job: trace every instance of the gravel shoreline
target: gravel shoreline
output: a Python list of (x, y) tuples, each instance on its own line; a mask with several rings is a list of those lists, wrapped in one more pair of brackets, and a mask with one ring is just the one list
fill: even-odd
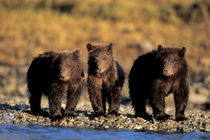
[[(30, 109), (28, 105), (24, 104), (13, 105), (5, 104), (0, 104), (0, 124), (28, 125), (31, 124), (50, 126), (61, 127), (74, 127), (81, 128), (104, 129), (115, 129), (132, 130), (147, 131), (147, 130), (151, 131), (174, 132), (210, 132), (210, 111), (203, 111), (194, 109), (192, 110), (186, 110), (185, 114), (189, 119), (185, 121), (178, 122), (174, 121), (174, 109), (168, 110), (165, 112), (172, 115), (170, 120), (163, 122), (159, 122), (154, 120), (152, 121), (148, 121), (141, 118), (134, 118), (134, 113), (132, 109), (125, 106), (121, 106), (120, 111), (120, 116), (116, 117), (108, 118), (107, 117), (101, 118), (93, 118), (93, 112), (91, 108), (87, 107), (78, 106), (75, 112), (76, 117), (72, 118), (65, 118), (59, 121), (51, 122), (49, 117), (40, 116), (36, 116), (30, 113)], [(48, 108), (43, 110), (48, 111)], [(151, 110), (148, 111), (152, 114)]]

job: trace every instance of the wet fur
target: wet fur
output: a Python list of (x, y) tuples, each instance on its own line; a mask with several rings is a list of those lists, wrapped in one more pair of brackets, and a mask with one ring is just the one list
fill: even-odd
[(40, 55), (33, 60), (28, 70), (27, 75), (28, 89), (31, 94), (29, 100), (31, 111), (36, 114), (42, 112), (41, 107), (41, 99), (42, 93), (48, 97), (50, 114), (52, 119), (58, 119), (62, 117), (61, 106), (61, 99), (64, 94), (67, 93), (67, 103), (66, 108), (64, 112), (65, 115), (72, 115), (80, 97), (84, 74), (83, 66), (79, 58), (79, 51), (77, 50), (73, 52), (68, 51), (60, 52), (46, 52)]
[(129, 77), (129, 84), (130, 98), (135, 111), (135, 115), (138, 117), (142, 117), (146, 119), (151, 119), (151, 116), (147, 114), (146, 109), (146, 100), (149, 100), (153, 110), (154, 116), (156, 120), (165, 120), (169, 118), (169, 115), (165, 114), (164, 108), (165, 106), (165, 97), (169, 95), (169, 93), (174, 93), (174, 98), (176, 110), (176, 117), (175, 115), (177, 121), (186, 119), (184, 112), (188, 101), (189, 91), (189, 83), (188, 68), (187, 63), (184, 57), (185, 52), (185, 48), (180, 49), (178, 48), (164, 48), (160, 45), (157, 50), (150, 52), (138, 57), (135, 61), (130, 72)]
[(105, 46), (101, 45), (97, 46), (94, 46), (88, 43), (87, 47), (89, 56), (88, 63), (88, 81), (87, 79), (88, 85), (88, 90), (89, 96), (95, 115), (96, 116), (100, 116), (105, 115), (106, 111), (106, 99), (108, 99), (109, 106), (108, 115), (117, 115), (120, 105), (121, 95), (121, 91), (123, 86), (124, 80), (124, 72), (120, 65), (118, 63), (114, 58), (112, 52), (112, 44)]

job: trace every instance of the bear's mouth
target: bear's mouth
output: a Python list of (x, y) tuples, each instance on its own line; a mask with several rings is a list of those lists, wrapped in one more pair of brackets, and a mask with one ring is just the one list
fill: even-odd
[(59, 78), (60, 81), (62, 81), (66, 82), (70, 80), (70, 76), (64, 76), (60, 75)]
[(175, 73), (172, 71), (162, 71), (162, 75), (167, 76), (171, 76)]
[(104, 73), (107, 69), (106, 65), (98, 65), (96, 71), (96, 72), (100, 74)]
[(162, 72), (161, 70), (162, 75), (166, 76), (170, 76), (174, 75), (174, 70), (172, 66), (170, 65), (164, 65), (162, 68)]
[(97, 69), (97, 73), (100, 73), (101, 74), (105, 72), (107, 70), (104, 68), (102, 69)]

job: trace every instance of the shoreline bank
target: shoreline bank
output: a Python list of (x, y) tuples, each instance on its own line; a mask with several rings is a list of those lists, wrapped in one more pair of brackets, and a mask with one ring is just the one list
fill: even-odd
[[(174, 121), (174, 111), (173, 109), (166, 111), (172, 117), (168, 120), (163, 122), (159, 122), (154, 120), (152, 121), (148, 121), (141, 118), (135, 118), (133, 110), (125, 107), (121, 105), (120, 112), (119, 110), (120, 115), (116, 117), (108, 118), (107, 117), (101, 118), (93, 118), (93, 112), (91, 108), (83, 107), (81, 106), (76, 108), (75, 113), (76, 117), (72, 118), (68, 118), (66, 117), (59, 121), (51, 122), (49, 117), (40, 116), (36, 116), (30, 113), (30, 109), (28, 105), (24, 104), (17, 104), (12, 106), (8, 104), (0, 104), (0, 124), (28, 125), (31, 124), (36, 125), (40, 125), (58, 127), (66, 127), (98, 129), (109, 129), (132, 130), (144, 131), (167, 132), (171, 133), (178, 132), (210, 132), (210, 111), (204, 111), (193, 109), (195, 110), (186, 110), (185, 114), (188, 120), (178, 122)], [(48, 111), (48, 108), (44, 108), (45, 111)], [(148, 113), (152, 113), (150, 109)]]

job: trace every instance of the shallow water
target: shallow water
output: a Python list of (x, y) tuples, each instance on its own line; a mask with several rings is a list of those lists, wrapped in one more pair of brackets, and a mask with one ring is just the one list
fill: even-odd
[(146, 139), (153, 140), (171, 139), (176, 140), (186, 140), (191, 139), (189, 140), (206, 139), (210, 139), (210, 133), (202, 133), (198, 132), (186, 133), (178, 133), (168, 134), (164, 133), (146, 132), (133, 131), (119, 130), (98, 130), (86, 129), (72, 128), (50, 127), (34, 125), (23, 126), (11, 125), (0, 125), (0, 139), (3, 140), (8, 140), (13, 139), (17, 140), (21, 139), (31, 139), (29, 140), (38, 139), (61, 139), (66, 140), (64, 139), (84, 140), (82, 139), (89, 140), (120, 140), (137, 140), (141, 139), (142, 140)]

